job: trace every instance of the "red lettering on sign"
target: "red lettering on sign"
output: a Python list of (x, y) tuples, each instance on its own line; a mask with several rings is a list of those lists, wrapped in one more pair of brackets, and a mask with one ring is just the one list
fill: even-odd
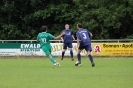
[(100, 48), (101, 47), (97, 46), (96, 45), (95, 52), (100, 52)]

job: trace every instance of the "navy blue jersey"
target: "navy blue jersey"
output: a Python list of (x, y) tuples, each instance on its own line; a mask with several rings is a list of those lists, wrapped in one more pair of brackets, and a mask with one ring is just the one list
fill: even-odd
[(76, 33), (76, 37), (80, 39), (80, 45), (83, 46), (89, 45), (91, 43), (90, 36), (90, 32), (86, 29), (80, 29), (82, 30), (78, 30)]
[(72, 37), (73, 33), (71, 29), (67, 30), (65, 29), (61, 32), (65, 32), (65, 35), (62, 36), (64, 40), (64, 43), (72, 43), (73, 42), (73, 38)]

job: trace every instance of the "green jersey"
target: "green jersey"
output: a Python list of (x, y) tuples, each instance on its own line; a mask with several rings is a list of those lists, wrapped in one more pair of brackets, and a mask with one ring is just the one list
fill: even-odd
[(39, 39), (41, 47), (45, 45), (50, 45), (50, 41), (48, 40), (51, 40), (55, 38), (54, 36), (49, 33), (43, 32), (42, 32), (38, 34), (37, 38)]

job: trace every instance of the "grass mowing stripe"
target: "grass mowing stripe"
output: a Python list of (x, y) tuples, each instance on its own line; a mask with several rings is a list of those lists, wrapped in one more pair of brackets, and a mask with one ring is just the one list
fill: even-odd
[(62, 61), (61, 61), (55, 57), (57, 60), (61, 65), (60, 67), (54, 67), (53, 69), (52, 63), (47, 59), (39, 59), (39, 57), (38, 57), (35, 59), (28, 59), (32, 57), (25, 58), (27, 57), (20, 57), (19, 59), (15, 57), (11, 57), (7, 59), (2, 59), (2, 57), (1, 56), (0, 63), (0, 87), (3, 88), (76, 88), (103, 88), (123, 88), (127, 87), (128, 88), (132, 88), (133, 84), (133, 59), (124, 57), (122, 58), (113, 58), (109, 59), (110, 57), (103, 58), (99, 57), (95, 58), (96, 66), (95, 68), (91, 67), (90, 61), (84, 57), (82, 57), (82, 66), (80, 67), (75, 67), (74, 65), (76, 61), (71, 61), (71, 60), (67, 58)]

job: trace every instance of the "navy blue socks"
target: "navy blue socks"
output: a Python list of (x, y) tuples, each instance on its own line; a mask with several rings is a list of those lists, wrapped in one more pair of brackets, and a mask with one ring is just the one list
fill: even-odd
[(64, 58), (64, 56), (65, 52), (62, 52), (62, 58)]
[(81, 55), (79, 54), (77, 54), (78, 61), (81, 63)]
[(91, 63), (93, 63), (93, 59), (92, 55), (88, 55), (89, 59), (90, 59)]
[(71, 58), (73, 58), (73, 51), (70, 51)]

